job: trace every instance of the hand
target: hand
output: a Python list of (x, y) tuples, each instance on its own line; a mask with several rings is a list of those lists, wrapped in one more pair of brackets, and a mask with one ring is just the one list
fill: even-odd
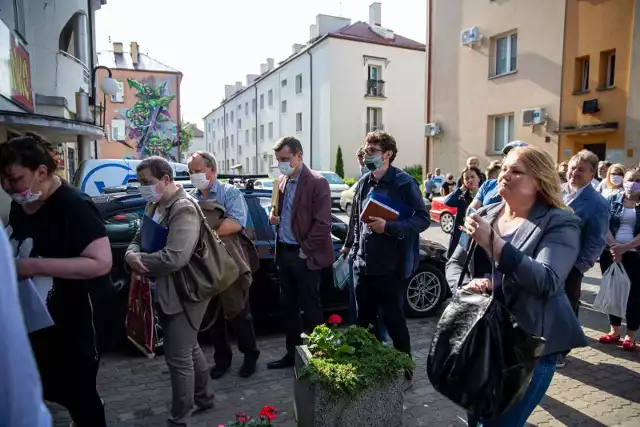
[(130, 253), (126, 255), (125, 260), (130, 267), (138, 274), (143, 274), (148, 273), (148, 269), (144, 265), (141, 260), (142, 253)]
[(474, 279), (468, 284), (462, 287), (463, 290), (474, 293), (484, 294), (490, 292), (492, 289), (492, 282), (488, 279), (481, 278), (479, 279)]
[(610, 247), (610, 251), (614, 260), (616, 263), (620, 263), (622, 260), (622, 255), (630, 249), (628, 245), (627, 244), (623, 244), (613, 243)]
[(39, 271), (39, 258), (20, 258), (16, 260), (16, 272), (19, 278), (29, 278), (40, 275), (42, 274)]
[(463, 183), (464, 184), (461, 184), (460, 189), (463, 193), (464, 192), (468, 190), (467, 186)]
[(349, 249), (345, 247), (342, 247), (339, 251), (340, 254), (344, 254), (343, 255), (348, 253), (349, 251)]
[(476, 213), (466, 217), (464, 227), (460, 227), (460, 229), (468, 234), (483, 248), (489, 253), (493, 253), (493, 243), (491, 240), (491, 225)]
[(269, 218), (270, 224), (275, 225), (279, 225), (280, 223), (280, 217), (275, 215), (270, 214)]
[(308, 258), (300, 249), (298, 256), (301, 259), (306, 260)]
[(375, 217), (371, 216), (370, 219), (373, 221), (368, 223), (368, 226), (375, 232), (379, 234), (380, 234), (384, 233), (386, 225), (386, 220), (382, 219), (383, 218)]

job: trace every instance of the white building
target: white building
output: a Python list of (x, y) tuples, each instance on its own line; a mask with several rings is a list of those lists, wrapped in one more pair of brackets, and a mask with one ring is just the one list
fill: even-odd
[(186, 163), (188, 160), (190, 154), (197, 151), (207, 151), (211, 152), (211, 150), (204, 138), (204, 132), (194, 125), (193, 130), (193, 137), (190, 142), (190, 146), (188, 152), (183, 153), (182, 156), (183, 157), (182, 161)]
[(282, 136), (295, 136), (303, 143), (305, 163), (317, 170), (334, 170), (338, 145), (342, 148), (346, 177), (357, 177), (359, 170), (354, 155), (369, 130), (383, 129), (394, 135), (400, 149), (394, 165), (401, 167), (419, 164), (424, 157), (424, 128), (425, 46), (381, 27), (381, 3), (374, 3), (370, 6), (369, 23), (361, 22), (351, 23), (350, 19), (318, 14), (315, 24), (310, 26), (310, 41), (305, 45), (294, 43), (291, 56), (276, 65), (271, 57), (260, 66), (260, 75), (248, 74), (245, 81), (225, 86), (225, 100), (204, 118), (206, 144), (218, 159), (220, 171), (228, 172), (239, 169), (245, 173), (267, 173), (274, 162), (272, 146)]

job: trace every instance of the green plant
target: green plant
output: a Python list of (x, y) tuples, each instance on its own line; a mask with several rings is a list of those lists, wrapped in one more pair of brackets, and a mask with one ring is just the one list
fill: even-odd
[(344, 164), (342, 150), (340, 145), (338, 145), (336, 155), (335, 171), (337, 175), (338, 175), (342, 178), (344, 178)]
[(358, 180), (357, 178), (345, 178), (344, 180), (345, 184), (346, 184), (351, 187), (351, 186), (355, 184)]
[(341, 322), (340, 316), (333, 315), (329, 318), (328, 325), (320, 325), (315, 328), (311, 335), (303, 335), (307, 340), (309, 350), (312, 355), (307, 365), (302, 368), (300, 376), (309, 378), (311, 382), (321, 385), (335, 395), (353, 395), (369, 387), (384, 384), (396, 378), (400, 372), (416, 369), (414, 361), (406, 354), (380, 343), (372, 333), (367, 329), (355, 326), (351, 326), (343, 330), (336, 328)]
[(276, 419), (277, 410), (274, 406), (265, 405), (259, 413), (258, 419), (255, 419), (249, 415), (245, 413), (241, 412), (237, 412), (235, 415), (236, 420), (226, 425), (221, 424), (217, 427), (259, 427), (272, 426), (271, 421)]
[(181, 153), (188, 153), (190, 149), (191, 143), (194, 136), (194, 125), (188, 122), (181, 123), (180, 136), (180, 145), (181, 145), (180, 149)]
[(411, 166), (406, 166), (403, 170), (410, 175), (420, 183), (421, 181), (422, 183), (423, 176), (423, 172), (422, 165), (415, 165)]

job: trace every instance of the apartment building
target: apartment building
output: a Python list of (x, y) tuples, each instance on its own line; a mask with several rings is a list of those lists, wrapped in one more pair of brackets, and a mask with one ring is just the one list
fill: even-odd
[(502, 147), (511, 140), (525, 140), (546, 150), (558, 161), (567, 159), (583, 148), (592, 149), (600, 158), (634, 165), (640, 157), (640, 83), (630, 78), (640, 72), (640, 25), (635, 18), (639, 7), (635, 0), (556, 0), (462, 1), (428, 0), (427, 33), (431, 48), (426, 54), (427, 69), (426, 124), (425, 135), (427, 150), (425, 161), (431, 171), (435, 166), (452, 173), (461, 170), (467, 157), (478, 156), (483, 165), (498, 157)]
[(305, 163), (318, 170), (334, 169), (338, 145), (343, 150), (346, 176), (354, 177), (358, 175), (355, 153), (368, 131), (383, 129), (393, 134), (399, 143), (399, 153), (395, 164), (401, 167), (417, 164), (424, 157), (423, 138), (424, 102), (424, 45), (404, 37), (382, 26), (381, 4), (373, 3), (369, 10), (369, 21), (351, 23), (351, 19), (318, 14), (315, 24), (310, 26), (310, 41), (305, 44), (294, 44), (290, 56), (278, 64), (270, 57), (260, 67), (260, 74), (247, 74), (244, 80), (225, 86), (225, 99), (204, 118), (206, 143), (219, 161), (221, 172), (269, 173), (275, 163), (272, 146), (280, 137), (292, 135), (303, 143)]

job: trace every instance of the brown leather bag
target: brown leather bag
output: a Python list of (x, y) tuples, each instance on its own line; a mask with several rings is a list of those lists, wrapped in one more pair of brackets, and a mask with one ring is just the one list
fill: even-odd
[(197, 210), (201, 218), (200, 237), (197, 243), (190, 261), (185, 267), (173, 274), (173, 280), (178, 295), (182, 301), (193, 302), (201, 302), (220, 294), (239, 278), (239, 269), (226, 247), (214, 231), (210, 228), (198, 203), (189, 197), (187, 198)]

